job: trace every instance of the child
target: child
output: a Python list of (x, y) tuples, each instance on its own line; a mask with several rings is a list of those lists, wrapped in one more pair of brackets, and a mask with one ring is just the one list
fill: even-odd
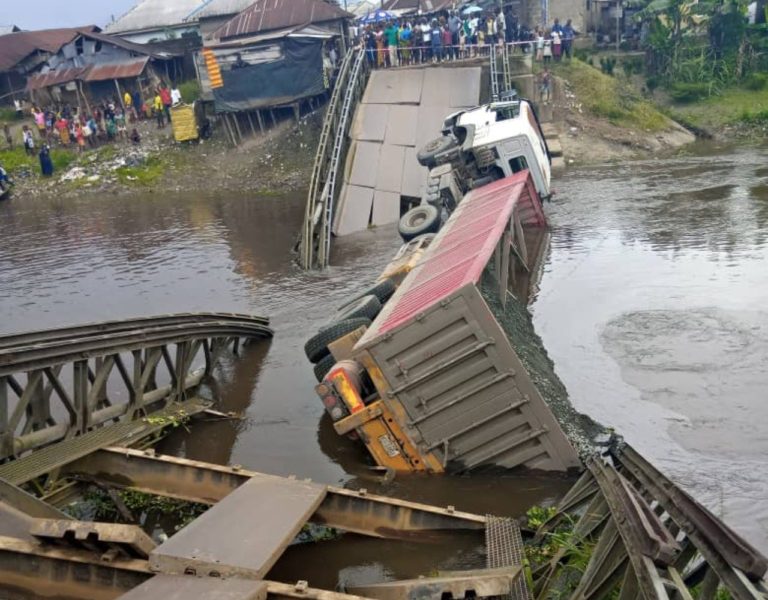
[(539, 75), (539, 82), (540, 98), (542, 102), (546, 104), (550, 101), (551, 93), (551, 76), (549, 72), (548, 67), (545, 67), (543, 71)]
[(141, 140), (140, 134), (139, 133), (135, 127), (130, 134), (130, 139), (134, 146), (135, 145), (139, 145)]
[(25, 149), (26, 154), (31, 156), (35, 154), (34, 148), (35, 148), (34, 140), (31, 131), (27, 125), (24, 125), (22, 131), (23, 144)]
[(86, 137), (82, 125), (78, 122), (75, 129), (75, 137), (77, 144), (79, 153), (83, 153), (85, 148), (85, 141)]

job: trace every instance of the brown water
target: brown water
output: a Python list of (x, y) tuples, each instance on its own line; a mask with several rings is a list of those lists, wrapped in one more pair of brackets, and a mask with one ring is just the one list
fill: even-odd
[[(768, 336), (766, 264), (768, 227), (768, 153), (742, 150), (718, 155), (645, 162), (572, 172), (555, 183), (561, 193), (549, 207), (553, 225), (552, 248), (533, 311), (536, 325), (578, 409), (620, 430), (632, 443), (764, 549), (768, 548), (768, 441), (765, 397)], [(242, 311), (271, 316), (275, 339), (249, 348), (245, 358), (222, 367), (217, 387), (222, 409), (243, 413), (244, 420), (200, 423), (192, 433), (173, 436), (162, 449), (192, 458), (351, 486), (480, 513), (519, 514), (530, 504), (554, 502), (570, 484), (566, 480), (524, 477), (401, 477), (386, 485), (373, 480), (361, 448), (334, 434), (313, 392), (314, 378), (302, 350), (304, 341), (341, 301), (371, 281), (399, 246), (394, 228), (381, 228), (337, 241), (333, 267), (322, 273), (305, 273), (295, 266), (291, 250), (303, 213), (304, 195), (260, 198), (245, 196), (149, 196), (136, 200), (88, 197), (73, 201), (15, 198), (0, 206), (0, 327), (7, 332), (138, 315), (197, 310)], [(430, 570), (436, 561), (446, 569), (477, 553), (479, 540), (457, 542), (448, 553), (357, 539), (351, 548), (341, 543), (291, 551), (279, 567), (286, 581), (297, 573), (313, 582), (370, 581), (382, 575), (408, 577)]]

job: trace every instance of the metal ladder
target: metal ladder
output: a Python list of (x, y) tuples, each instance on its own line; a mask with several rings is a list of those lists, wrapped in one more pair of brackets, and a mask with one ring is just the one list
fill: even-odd
[(491, 47), (489, 55), (490, 71), (491, 97), (492, 101), (495, 102), (499, 100), (499, 77), (497, 60), (495, 47)]
[(312, 268), (315, 250), (315, 231), (317, 206), (324, 179), (323, 175), (328, 159), (328, 141), (335, 133), (339, 108), (339, 100), (343, 93), (355, 52), (355, 48), (350, 48), (343, 58), (336, 84), (333, 89), (324, 120), (311, 174), (301, 242), (301, 264), (306, 269)]
[(348, 144), (347, 137), (351, 122), (350, 118), (353, 113), (352, 106), (356, 105), (367, 80), (366, 76), (361, 79), (361, 74), (366, 73), (366, 54), (364, 50), (359, 50), (356, 56), (345, 94), (335, 138), (334, 145), (328, 170), (328, 176), (322, 192), (323, 218), (319, 235), (317, 264), (321, 269), (329, 264), (331, 233), (335, 205), (337, 175), (342, 156)]
[(502, 65), (503, 83), (504, 87), (502, 91), (506, 92), (512, 88), (511, 75), (511, 71), (509, 57), (509, 48), (506, 43), (502, 47)]

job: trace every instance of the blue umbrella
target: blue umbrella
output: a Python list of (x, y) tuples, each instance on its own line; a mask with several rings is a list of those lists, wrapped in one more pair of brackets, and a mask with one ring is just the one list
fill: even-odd
[(397, 18), (395, 14), (385, 10), (380, 9), (375, 11), (367, 13), (365, 16), (360, 19), (361, 24), (366, 24), (377, 23), (383, 21), (390, 20), (394, 20)]

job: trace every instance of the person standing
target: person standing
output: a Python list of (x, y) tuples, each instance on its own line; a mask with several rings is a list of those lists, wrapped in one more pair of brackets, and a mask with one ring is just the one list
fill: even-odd
[(39, 153), (39, 157), (41, 172), (44, 177), (51, 177), (54, 171), (54, 167), (50, 155), (50, 149), (47, 143), (44, 143)]
[(543, 62), (545, 41), (543, 33), (538, 27), (535, 33), (535, 45), (536, 51), (535, 56), (535, 60), (539, 62)]
[(171, 94), (168, 88), (165, 84), (162, 84), (159, 91), (165, 115), (165, 119), (169, 122), (171, 121), (170, 109), (172, 105), (172, 101)]
[(143, 104), (141, 94), (138, 90), (134, 91), (132, 100), (133, 100), (132, 104), (134, 111), (135, 117), (139, 120), (143, 118), (143, 113), (142, 108)]
[(561, 55), (561, 49), (562, 43), (560, 34), (556, 31), (552, 31), (552, 52), (553, 60), (556, 62), (560, 61)]
[(367, 25), (363, 36), (368, 62), (371, 67), (376, 66), (376, 37), (370, 25)]
[[(171, 90), (171, 97), (172, 105), (175, 106), (182, 102), (182, 96), (180, 91), (176, 85)], [(331, 62), (332, 62), (335, 69), (335, 61), (333, 53), (334, 53), (334, 49), (332, 46), (330, 53)]]
[(153, 106), (155, 117), (157, 120), (157, 128), (161, 129), (165, 127), (164, 109), (164, 104), (159, 89), (156, 94), (153, 102)]
[(389, 23), (384, 33), (388, 50), (389, 64), (390, 67), (395, 67), (399, 65), (398, 58), (399, 30), (397, 22), (389, 22)]
[(85, 136), (83, 126), (78, 122), (76, 125), (75, 133), (75, 137), (77, 144), (78, 148), (78, 152), (82, 154), (85, 148)]
[(34, 155), (34, 147), (35, 149), (34, 139), (31, 131), (27, 125), (24, 125), (22, 129), (22, 138), (25, 151), (27, 155)]
[(450, 52), (454, 59), (459, 58), (460, 32), (462, 24), (461, 20), (456, 12), (452, 11), (448, 20), (448, 24), (451, 35), (451, 45), (452, 47)]
[(375, 35), (376, 44), (377, 52), (377, 67), (381, 68), (386, 66), (386, 56), (385, 41), (384, 32), (381, 24), (378, 24)]
[(435, 18), (432, 22), (430, 35), (432, 50), (432, 62), (440, 62), (442, 58), (442, 33), (438, 22)]
[(544, 36), (543, 60), (544, 64), (549, 64), (552, 60), (552, 39), (551, 34)]
[(539, 75), (539, 84), (540, 100), (545, 104), (549, 103), (551, 96), (551, 76), (548, 67), (544, 67), (543, 71)]
[(571, 19), (568, 19), (565, 26), (564, 25), (562, 33), (563, 41), (563, 54), (567, 56), (570, 59), (572, 56), (572, 46), (575, 35), (575, 31), (572, 25)]
[(426, 62), (432, 59), (432, 45), (431, 41), (432, 37), (432, 28), (427, 22), (425, 18), (422, 18), (420, 27), (422, 32), (423, 49), (422, 56), (422, 62)]
[(41, 140), (46, 139), (46, 120), (44, 111), (35, 107), (32, 110), (32, 114)]
[(500, 8), (496, 8), (496, 14), (495, 25), (497, 38), (497, 43), (503, 46), (507, 40), (506, 37), (506, 20), (504, 12)]

